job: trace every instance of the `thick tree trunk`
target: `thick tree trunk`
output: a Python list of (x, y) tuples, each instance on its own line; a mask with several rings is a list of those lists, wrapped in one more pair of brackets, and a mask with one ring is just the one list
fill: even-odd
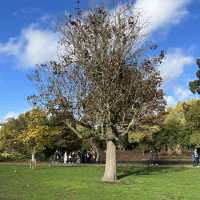
[(116, 171), (117, 164), (116, 161), (116, 146), (113, 141), (109, 140), (106, 145), (107, 145), (106, 154), (106, 160), (104, 176), (103, 175), (102, 181), (107, 182), (113, 182), (117, 180)]
[(35, 169), (36, 167), (36, 157), (35, 159), (36, 150), (37, 149), (33, 148), (31, 155), (30, 167), (31, 169)]

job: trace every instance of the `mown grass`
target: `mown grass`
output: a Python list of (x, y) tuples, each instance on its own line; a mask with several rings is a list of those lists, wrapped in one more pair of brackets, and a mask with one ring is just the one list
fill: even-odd
[(128, 166), (119, 167), (118, 172), (119, 182), (115, 184), (103, 183), (100, 181), (103, 173), (103, 166), (56, 167), (41, 166), (35, 170), (30, 170), (27, 166), (13, 165), (0, 165), (0, 200), (117, 200), (121, 199), (126, 200), (200, 200), (200, 168), (162, 167), (152, 168)]

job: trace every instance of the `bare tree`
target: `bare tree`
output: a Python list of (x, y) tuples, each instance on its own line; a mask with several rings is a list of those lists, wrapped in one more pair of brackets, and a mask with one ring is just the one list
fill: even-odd
[[(141, 22), (140, 15), (136, 13), (132, 13), (128, 6), (117, 9), (114, 15), (109, 13), (105, 8), (96, 8), (81, 15), (75, 17), (70, 15), (61, 27), (61, 44), (63, 52), (59, 62), (51, 62), (48, 64), (38, 66), (32, 78), (38, 89), (38, 95), (30, 98), (36, 102), (41, 102), (52, 111), (61, 108), (69, 113), (69, 117), (66, 121), (66, 125), (71, 128), (78, 134), (80, 127), (84, 128), (90, 132), (90, 136), (98, 135), (101, 139), (106, 141), (106, 159), (105, 172), (102, 180), (111, 182), (117, 180), (116, 171), (116, 145), (120, 142), (120, 138), (139, 127), (143, 122), (145, 117), (152, 116), (157, 116), (164, 108), (165, 103), (162, 90), (160, 89), (161, 79), (159, 72), (156, 70), (156, 66), (161, 63), (164, 56), (163, 50), (160, 55), (156, 57), (148, 56), (148, 51), (154, 47), (144, 48), (143, 24)], [(75, 123), (71, 123), (70, 119), (74, 119)]]

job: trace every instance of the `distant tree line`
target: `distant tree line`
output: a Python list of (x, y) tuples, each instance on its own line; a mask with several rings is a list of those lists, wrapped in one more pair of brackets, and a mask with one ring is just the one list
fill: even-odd
[[(29, 159), (32, 154), (32, 159), (35, 159), (35, 153), (41, 159), (47, 159), (58, 149), (69, 152), (72, 151), (77, 151), (83, 149), (92, 148), (99, 154), (105, 150), (105, 142), (103, 142), (97, 138), (89, 138), (84, 140), (79, 137), (72, 131), (65, 126), (64, 122), (61, 121), (66, 118), (59, 116), (48, 116), (46, 111), (35, 108), (20, 115), (16, 118), (11, 118), (2, 124), (0, 131), (0, 152), (5, 155), (17, 155), (12, 159)], [(128, 133), (128, 137), (124, 137), (121, 143), (117, 145), (117, 149), (127, 150), (140, 149), (143, 151), (149, 151), (153, 149), (157, 151), (165, 151), (170, 154), (172, 153), (181, 154), (183, 150), (189, 150), (195, 147), (200, 149), (200, 100), (194, 99), (182, 103), (178, 103), (175, 107), (168, 108), (162, 116), (160, 116), (161, 120), (158, 125), (146, 125), (136, 131), (131, 131)], [(82, 129), (80, 125), (78, 129)]]

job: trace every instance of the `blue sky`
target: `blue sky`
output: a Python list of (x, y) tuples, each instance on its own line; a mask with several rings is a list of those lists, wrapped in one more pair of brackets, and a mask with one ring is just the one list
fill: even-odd
[[(74, 0), (21, 0), (15, 1), (11, 0), (1, 1), (0, 14), (0, 25), (1, 29), (0, 34), (0, 89), (1, 93), (0, 102), (0, 121), (8, 117), (15, 116), (27, 110), (32, 106), (26, 102), (26, 97), (32, 94), (34, 89), (31, 83), (27, 78), (27, 74), (33, 69), (35, 64), (45, 62), (55, 57), (56, 55), (58, 37), (55, 31), (55, 23), (62, 17), (65, 12), (73, 12), (75, 7)], [(133, 9), (141, 10), (143, 14), (142, 20), (149, 23), (145, 30), (148, 35), (148, 39), (158, 44), (160, 49), (165, 49), (167, 56), (164, 62), (159, 68), (164, 80), (163, 86), (169, 105), (173, 105), (177, 102), (195, 97), (188, 91), (188, 82), (195, 78), (196, 67), (195, 63), (195, 59), (200, 56), (200, 0), (135, 0), (132, 5)], [(81, 7), (88, 8), (94, 0), (81, 0)], [(127, 0), (114, 0), (120, 4)], [(113, 5), (112, 0), (110, 0), (109, 6)]]

